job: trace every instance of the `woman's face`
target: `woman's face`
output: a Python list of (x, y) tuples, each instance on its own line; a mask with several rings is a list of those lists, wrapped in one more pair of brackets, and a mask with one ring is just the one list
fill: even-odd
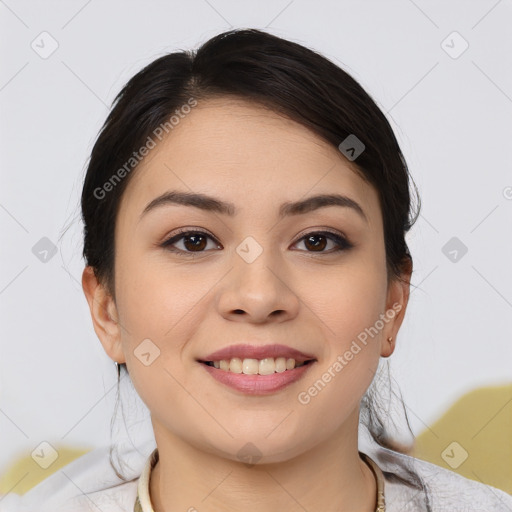
[[(360, 178), (344, 155), (302, 126), (243, 100), (218, 99), (200, 102), (140, 164), (125, 191), (119, 208), (115, 236), (115, 265), (116, 303), (108, 305), (114, 321), (104, 330), (94, 325), (107, 353), (118, 362), (126, 362), (134, 386), (150, 410), (156, 438), (180, 439), (197, 448), (234, 460), (256, 454), (265, 462), (283, 461), (298, 455), (348, 429), (357, 429), (360, 400), (372, 380), (380, 357), (393, 353), (387, 337), (395, 337), (405, 311), (408, 287), (387, 279), (382, 217), (376, 190)], [(240, 363), (246, 372), (260, 371), (260, 361), (233, 362), (235, 387), (213, 377), (228, 371), (201, 363), (213, 352), (241, 343), (259, 347), (278, 343), (306, 354), (313, 362), (300, 369), (278, 371), (270, 375), (237, 374)], [(213, 201), (202, 203), (209, 208), (162, 201), (145, 211), (153, 200), (169, 192), (200, 194), (231, 205), (231, 213), (213, 207)], [(285, 205), (323, 194), (346, 196), (357, 205), (282, 210)], [(179, 237), (167, 246), (163, 244), (181, 231), (202, 231)], [(280, 357), (278, 349), (273, 360), (262, 362), (262, 374)], [(281, 387), (268, 385), (280, 378)], [(345, 242), (336, 240), (337, 233)]]

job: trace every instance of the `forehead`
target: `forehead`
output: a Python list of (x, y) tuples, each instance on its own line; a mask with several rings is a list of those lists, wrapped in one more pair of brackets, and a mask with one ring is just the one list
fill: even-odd
[(155, 140), (156, 145), (137, 167), (123, 195), (120, 211), (139, 215), (150, 201), (167, 190), (203, 193), (224, 199), (237, 205), (237, 211), (259, 211), (266, 205), (278, 207), (282, 203), (315, 194), (337, 192), (351, 197), (362, 205), (370, 215), (377, 214), (378, 202), (376, 191), (358, 175), (353, 166), (337, 149), (304, 126), (257, 104), (234, 98), (217, 98), (199, 102), (161, 141)]

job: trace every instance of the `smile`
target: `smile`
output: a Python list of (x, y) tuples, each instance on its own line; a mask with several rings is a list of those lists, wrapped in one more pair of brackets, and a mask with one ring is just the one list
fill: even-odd
[(216, 361), (207, 361), (203, 363), (223, 371), (239, 374), (252, 375), (270, 375), (276, 373), (280, 373), (294, 369), (313, 362), (313, 360), (309, 360), (301, 362), (296, 362), (294, 358), (288, 358), (282, 357), (274, 358), (271, 357), (262, 359), (247, 358), (243, 359), (240, 358), (224, 359)]
[[(200, 361), (199, 363), (214, 380), (244, 395), (267, 395), (279, 392), (303, 378), (310, 368), (315, 365), (316, 360), (308, 360), (295, 367), (295, 361), (291, 359), (284, 360), (287, 367), (283, 372), (275, 370), (271, 373), (265, 374), (259, 374), (259, 365), (266, 360), (244, 359), (245, 360), (235, 361), (235, 368), (239, 369), (242, 364), (242, 371), (246, 365), (247, 371), (253, 371), (257, 369), (258, 373), (244, 373), (244, 371), (237, 373), (229, 369), (224, 371), (220, 366), (221, 362), (225, 368), (231, 367), (231, 361), (223, 360), (214, 362), (210, 361)], [(282, 369), (282, 361), (277, 358), (272, 364)], [(269, 372), (271, 365), (268, 361), (263, 363), (264, 369), (266, 364)], [(219, 363), (219, 368), (215, 367), (215, 363)], [(248, 361), (247, 365), (244, 363)]]

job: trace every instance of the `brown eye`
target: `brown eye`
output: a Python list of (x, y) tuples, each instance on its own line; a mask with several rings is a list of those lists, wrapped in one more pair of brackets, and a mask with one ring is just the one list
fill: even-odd
[[(336, 233), (325, 231), (321, 232), (312, 232), (301, 238), (297, 243), (303, 241), (307, 249), (307, 252), (314, 252), (331, 254), (332, 253), (351, 248), (352, 244), (344, 237)], [(328, 242), (334, 243), (334, 250), (324, 250), (328, 244)]]
[[(198, 253), (205, 252), (208, 243), (208, 239), (215, 240), (210, 235), (202, 231), (183, 231), (178, 234), (163, 242), (161, 246), (172, 252), (181, 253), (185, 255), (190, 255), (194, 253)], [(182, 242), (184, 249), (172, 247), (179, 242)], [(217, 242), (216, 246), (219, 247)]]
[(309, 249), (310, 248), (315, 251), (321, 251), (326, 248), (327, 242), (327, 237), (326, 237), (322, 235), (309, 235), (308, 237), (304, 238), (306, 247)]
[(184, 245), (188, 251), (189, 250), (196, 251), (196, 250), (200, 251), (204, 249), (207, 245), (206, 241), (206, 237), (202, 234), (192, 234), (190, 235), (186, 235), (182, 237), (184, 241)]
[[(209, 240), (215, 242), (212, 248), (222, 248), (220, 244), (210, 235), (204, 231), (192, 230), (187, 231), (183, 230), (162, 243), (161, 247), (180, 255), (189, 256), (206, 252)], [(312, 232), (301, 238), (295, 245), (304, 240), (306, 252), (325, 254), (330, 254), (349, 249), (354, 246), (343, 236), (329, 231), (323, 231), (319, 232)], [(325, 250), (329, 243), (334, 244), (329, 250)], [(182, 243), (182, 247), (175, 247), (178, 243)]]

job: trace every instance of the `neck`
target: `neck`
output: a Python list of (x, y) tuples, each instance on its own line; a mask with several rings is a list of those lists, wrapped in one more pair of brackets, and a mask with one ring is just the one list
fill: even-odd
[(153, 420), (153, 424), (159, 453), (159, 460), (152, 472), (149, 489), (154, 511), (161, 512), (175, 510), (208, 512), (213, 511), (238, 512), (241, 507), (248, 512), (276, 512), (284, 509), (291, 512), (348, 511), (374, 512), (376, 505), (376, 483), (372, 471), (359, 457), (357, 440), (358, 410), (354, 415), (328, 440), (297, 456), (279, 463), (255, 464), (251, 466), (200, 450), (171, 433)]

